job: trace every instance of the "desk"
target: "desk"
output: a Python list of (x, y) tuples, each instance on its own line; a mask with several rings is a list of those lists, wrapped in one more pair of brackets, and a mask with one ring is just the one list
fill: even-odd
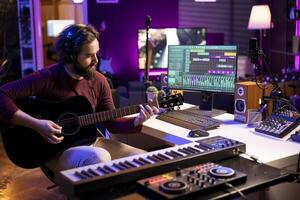
[[(224, 122), (219, 128), (208, 131), (211, 135), (207, 137), (218, 135), (236, 140), (242, 142), (246, 144), (246, 153), (255, 156), (264, 163), (266, 163), (287, 157), (294, 155), (299, 153), (300, 149), (300, 144), (295, 142), (269, 136), (263, 134), (255, 133), (254, 128), (248, 126), (239, 122), (234, 121), (234, 115), (226, 113), (216, 117), (215, 118), (223, 121)], [(189, 141), (195, 141), (201, 138), (192, 138), (188, 136), (189, 129), (184, 128), (159, 120), (153, 117), (144, 122), (144, 126), (155, 131), (142, 131), (146, 134), (148, 134), (172, 144), (177, 145), (183, 144)], [(181, 109), (186, 109), (194, 105), (184, 103)], [(247, 157), (246, 154), (242, 156)]]
[[(246, 144), (246, 153), (257, 157), (264, 163), (271, 163), (290, 156), (297, 155), (300, 148), (300, 144), (288, 141), (282, 139), (272, 138), (268, 136), (256, 134), (253, 127), (249, 127), (245, 124), (242, 124), (234, 121), (233, 115), (229, 114), (224, 114), (215, 118), (222, 120), (224, 123), (218, 128), (209, 131), (210, 137), (218, 135), (242, 142)], [(248, 192), (291, 180), (291, 176), (287, 173), (283, 173), (278, 169), (265, 165), (260, 164), (244, 158), (238, 157), (220, 160), (215, 155), (216, 159), (216, 162), (224, 166), (227, 166), (247, 174), (247, 181), (236, 186), (242, 190)], [(192, 142), (202, 138), (192, 138), (188, 136), (189, 130), (157, 119), (154, 116), (145, 122), (144, 125), (143, 133), (156, 139), (148, 141), (150, 143), (156, 140), (160, 140), (175, 145), (179, 145)], [(89, 181), (85, 180), (79, 180), (82, 184), (77, 197), (79, 199), (97, 199), (106, 197), (110, 199), (114, 197), (119, 197), (126, 194), (137, 193), (141, 192), (137, 187), (134, 181), (140, 174), (130, 168), (131, 174), (134, 177), (127, 184), (123, 184), (123, 182), (119, 182), (108, 190), (104, 187), (96, 187), (102, 184), (95, 184), (95, 182), (89, 185)], [(214, 193), (207, 194), (204, 199), (209, 198), (218, 197), (222, 198), (229, 197), (228, 195), (237, 195), (236, 191), (222, 193), (218, 190), (215, 190)], [(171, 171), (175, 169), (175, 165), (172, 165), (172, 169), (167, 169), (171, 163), (168, 163), (163, 166), (166, 169)], [(189, 104), (183, 104), (182, 109), (193, 106)], [(125, 177), (126, 173), (114, 176), (118, 178), (123, 175), (120, 179)], [(149, 168), (145, 172), (149, 169), (149, 172), (157, 173)], [(103, 175), (111, 179), (112, 175)], [(63, 182), (69, 186), (70, 186), (70, 182)], [(138, 142), (143, 144), (143, 140)], [(92, 176), (90, 180), (94, 178), (99, 179)], [(73, 190), (71, 190), (70, 194), (73, 194)], [(95, 186), (93, 191), (92, 185)], [(116, 160), (116, 162), (120, 162), (120, 160)], [(295, 187), (299, 188), (299, 184)], [(66, 191), (69, 189), (66, 186)], [(75, 169), (80, 171), (82, 169)], [(79, 183), (77, 178), (76, 182)], [(77, 189), (79, 186), (77, 183)]]

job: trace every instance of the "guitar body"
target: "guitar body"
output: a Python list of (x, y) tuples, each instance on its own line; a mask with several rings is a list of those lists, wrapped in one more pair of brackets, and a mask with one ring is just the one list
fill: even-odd
[[(68, 135), (64, 135), (64, 140), (59, 144), (52, 144), (45, 142), (41, 136), (33, 130), (31, 129), (20, 126), (6, 126), (1, 128), (1, 133), (5, 149), (8, 156), (13, 163), (23, 168), (34, 168), (42, 165), (54, 155), (70, 147), (85, 144), (90, 144), (95, 140), (97, 132), (96, 125), (87, 125), (79, 128), (76, 132), (76, 134)], [(57, 102), (51, 102), (42, 100), (35, 98), (29, 98), (18, 105), (20, 109), (34, 117), (41, 119), (47, 119), (55, 122), (61, 118), (62, 114), (67, 113), (71, 113), (76, 116), (89, 114), (93, 112), (92, 108), (88, 100), (82, 96), (75, 96), (66, 100)], [(70, 124), (75, 126), (77, 124)]]
[[(58, 144), (52, 144), (48, 143), (37, 133), (34, 130), (20, 126), (9, 126), (9, 125), (1, 127), (1, 134), (6, 152), (11, 161), (22, 168), (33, 168), (41, 166), (53, 156), (58, 153), (63, 151), (66, 149), (74, 146), (90, 144), (96, 140), (97, 132), (96, 123), (110, 120), (139, 112), (140, 109), (138, 105), (129, 106), (113, 110), (94, 113), (90, 103), (84, 96), (75, 96), (62, 101), (55, 102), (34, 98), (28, 98), (17, 104), (20, 109), (25, 112), (36, 118), (43, 119), (47, 119), (53, 121), (63, 127), (62, 130), (62, 134), (64, 138), (62, 142)], [(172, 107), (182, 105), (183, 101), (183, 97), (177, 94), (167, 97), (160, 98), (159, 107), (166, 109)]]

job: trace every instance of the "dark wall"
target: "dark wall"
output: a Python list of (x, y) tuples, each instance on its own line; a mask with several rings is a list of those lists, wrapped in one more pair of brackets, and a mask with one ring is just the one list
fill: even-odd
[[(0, 3), (0, 61), (0, 85), (16, 79), (20, 78), (21, 74), (20, 54), (18, 26), (18, 22), (17, 1), (15, 0), (2, 0)], [(6, 64), (2, 64), (6, 60)]]
[(115, 79), (118, 85), (127, 85), (128, 81), (139, 80), (138, 62), (137, 39), (137, 29), (145, 27), (145, 19), (148, 14), (152, 17), (151, 27), (178, 27), (178, 0), (119, 0), (119, 3), (115, 4), (97, 4), (96, 1), (88, 1), (88, 19), (89, 23), (94, 25), (99, 30), (104, 29), (103, 22), (105, 23), (105, 30), (100, 32), (102, 37), (100, 40), (100, 45), (102, 57), (112, 58), (112, 65), (114, 72)]
[(248, 51), (248, 44), (249, 38), (255, 34), (255, 31), (247, 29), (248, 25), (248, 22), (252, 6), (256, 2), (253, 0), (248, 1), (234, 0), (222, 0), (211, 3), (207, 2), (198, 2), (186, 0), (179, 0), (179, 26), (184, 27), (189, 27), (200, 26), (207, 27), (207, 34), (216, 33), (220, 33), (224, 34), (224, 44), (232, 45), (233, 44), (238, 45), (239, 54), (246, 55)]

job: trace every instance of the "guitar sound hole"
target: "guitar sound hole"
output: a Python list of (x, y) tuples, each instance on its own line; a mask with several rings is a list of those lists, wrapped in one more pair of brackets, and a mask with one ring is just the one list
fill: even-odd
[(62, 130), (62, 135), (66, 136), (70, 135), (74, 135), (75, 134), (79, 131), (80, 127), (78, 117), (75, 113), (64, 113), (59, 117), (58, 122), (58, 124), (63, 127)]

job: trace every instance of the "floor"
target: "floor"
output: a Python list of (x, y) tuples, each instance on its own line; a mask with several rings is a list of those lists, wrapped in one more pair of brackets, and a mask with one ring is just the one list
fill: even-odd
[(54, 185), (42, 172), (39, 168), (31, 169), (23, 169), (16, 166), (9, 160), (5, 152), (2, 141), (0, 136), (0, 200), (20, 200), (18, 199), (27, 200), (67, 200), (66, 196), (59, 191), (57, 187), (48, 190), (47, 187)]

